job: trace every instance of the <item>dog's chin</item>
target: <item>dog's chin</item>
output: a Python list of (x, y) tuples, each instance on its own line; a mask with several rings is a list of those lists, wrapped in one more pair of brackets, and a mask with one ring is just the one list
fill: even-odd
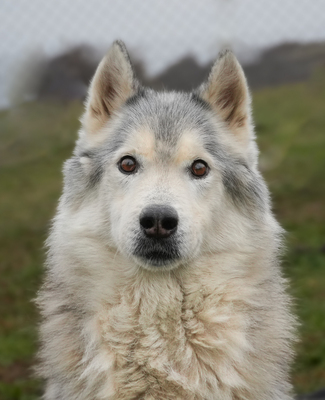
[(175, 268), (181, 264), (183, 258), (181, 255), (178, 242), (173, 237), (172, 239), (168, 238), (163, 240), (157, 240), (141, 236), (138, 237), (133, 249), (132, 255), (137, 264), (142, 267), (149, 270), (170, 270)]
[(181, 259), (173, 254), (169, 254), (166, 252), (156, 251), (152, 251), (142, 254), (138, 254), (134, 255), (135, 260), (137, 264), (144, 268), (148, 270), (154, 271), (165, 270), (169, 270), (177, 268), (181, 263)]

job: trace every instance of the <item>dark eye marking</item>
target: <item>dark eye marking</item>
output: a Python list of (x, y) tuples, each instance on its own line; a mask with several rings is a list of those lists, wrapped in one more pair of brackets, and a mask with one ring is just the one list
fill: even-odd
[(119, 160), (118, 165), (120, 171), (125, 174), (131, 174), (137, 171), (138, 164), (134, 157), (130, 156), (124, 156)]
[(208, 174), (209, 170), (208, 164), (204, 161), (200, 159), (199, 160), (195, 160), (192, 164), (190, 170), (192, 174), (195, 178), (202, 178), (206, 176)]

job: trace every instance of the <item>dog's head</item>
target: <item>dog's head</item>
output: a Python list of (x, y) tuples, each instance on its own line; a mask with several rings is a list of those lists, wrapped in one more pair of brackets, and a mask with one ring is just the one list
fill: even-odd
[(99, 66), (91, 84), (81, 130), (74, 157), (66, 163), (66, 178), (65, 201), (82, 222), (83, 229), (89, 233), (94, 231), (103, 243), (148, 269), (171, 268), (190, 262), (204, 252), (228, 251), (231, 247), (247, 244), (248, 237), (256, 227), (252, 221), (257, 221), (267, 205), (267, 193), (256, 169), (257, 155), (250, 115), (250, 99), (244, 74), (234, 55), (230, 51), (223, 52), (215, 63), (208, 79), (199, 89), (191, 93), (157, 92), (141, 87), (136, 79), (124, 45), (120, 42), (115, 42)]

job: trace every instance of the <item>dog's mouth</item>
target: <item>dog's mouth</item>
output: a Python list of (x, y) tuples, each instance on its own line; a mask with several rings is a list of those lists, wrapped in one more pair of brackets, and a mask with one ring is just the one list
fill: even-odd
[(137, 255), (141, 258), (147, 263), (154, 266), (164, 266), (168, 265), (172, 263), (177, 259), (180, 258), (172, 254), (160, 251), (152, 251), (146, 253), (142, 255)]
[(137, 245), (135, 249), (134, 254), (141, 262), (141, 264), (145, 264), (145, 266), (162, 267), (170, 265), (176, 262), (180, 259), (180, 255), (178, 247), (175, 243), (168, 240), (169, 239), (164, 239), (164, 241), (146, 240), (140, 240)]

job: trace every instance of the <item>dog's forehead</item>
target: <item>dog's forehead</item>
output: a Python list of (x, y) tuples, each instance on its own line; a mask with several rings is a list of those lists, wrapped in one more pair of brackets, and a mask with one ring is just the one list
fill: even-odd
[(176, 93), (154, 93), (143, 97), (138, 100), (133, 102), (128, 109), (128, 129), (129, 133), (124, 144), (128, 147), (132, 148), (135, 152), (143, 155), (147, 157), (161, 157), (165, 159), (172, 157), (180, 160), (195, 157), (196, 153), (204, 148), (204, 138), (206, 131), (207, 119), (205, 110), (202, 104), (196, 102), (190, 94)]
[(162, 139), (158, 139), (154, 130), (149, 127), (145, 127), (135, 130), (128, 138), (127, 142), (125, 143), (128, 148), (137, 154), (149, 159), (161, 159), (166, 161), (170, 159), (179, 163), (196, 157), (206, 151), (200, 137), (200, 133), (193, 129), (184, 129), (181, 134), (177, 136), (177, 141), (171, 145), (170, 141)]

